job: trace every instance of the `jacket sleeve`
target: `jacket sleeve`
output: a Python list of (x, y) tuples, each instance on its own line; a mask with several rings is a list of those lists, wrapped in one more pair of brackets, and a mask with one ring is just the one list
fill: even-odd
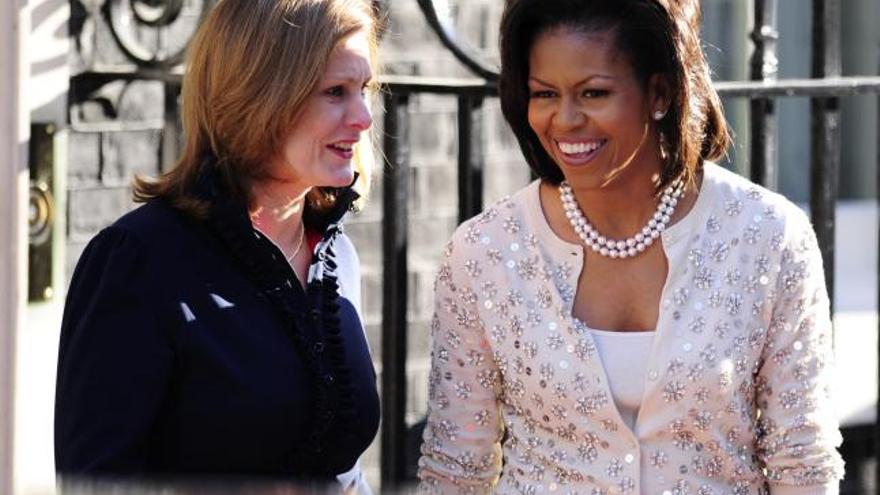
[(491, 493), (500, 473), (502, 425), (500, 409), (500, 375), (495, 363), (476, 304), (476, 296), (472, 288), (474, 270), (466, 269), (466, 263), (475, 263), (465, 259), (466, 254), (453, 242), (447, 248), (445, 261), (441, 266), (435, 284), (435, 309), (431, 325), (432, 345), (427, 424), (424, 433), (419, 464), (420, 491), (436, 493)]
[(772, 493), (791, 493), (793, 487), (799, 486), (803, 489), (821, 489), (835, 486), (843, 474), (843, 462), (836, 449), (841, 443), (838, 423), (830, 396), (833, 377), (832, 329), (828, 296), (825, 283), (821, 256), (814, 233), (805, 215), (797, 210), (786, 229), (785, 242), (781, 244), (780, 269), (775, 289), (776, 295), (758, 379), (757, 402), (759, 409), (757, 454), (765, 466)]
[(166, 392), (173, 356), (171, 341), (158, 322), (158, 302), (154, 296), (158, 292), (154, 278), (158, 267), (149, 265), (144, 247), (124, 231), (112, 227), (103, 231), (90, 242), (77, 265), (68, 293), (61, 330), (56, 389), (55, 418), (55, 452), (56, 470), (63, 475), (88, 476), (99, 474), (135, 474), (143, 470), (147, 457), (147, 441)]

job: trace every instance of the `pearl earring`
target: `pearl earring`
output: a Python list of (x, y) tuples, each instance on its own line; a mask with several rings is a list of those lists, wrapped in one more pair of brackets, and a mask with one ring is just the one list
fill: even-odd
[(653, 113), (653, 118), (658, 121), (664, 118), (666, 113), (666, 112), (662, 110), (658, 110)]

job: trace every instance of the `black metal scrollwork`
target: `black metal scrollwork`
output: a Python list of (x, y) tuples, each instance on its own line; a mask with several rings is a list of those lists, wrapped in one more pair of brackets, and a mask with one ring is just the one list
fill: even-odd
[[(444, 46), (449, 49), (460, 62), (477, 75), (489, 81), (496, 81), (498, 77), (498, 71), (492, 68), (483, 60), (475, 49), (470, 46), (456, 30), (453, 20), (449, 15), (449, 9), (444, 6), (448, 3), (444, 0), (417, 0), (419, 5), (429, 25), (438, 35)], [(437, 4), (440, 4), (440, 9)]]
[(145, 24), (152, 26), (159, 26), (172, 23), (179, 15), (183, 7), (183, 0), (169, 0), (165, 1), (159, 0), (130, 0), (132, 10), (137, 20)]
[(140, 65), (148, 65), (168, 67), (181, 63), (187, 45), (205, 14), (213, 4), (212, 0), (108, 0), (103, 7), (104, 16), (117, 42), (126, 55)]

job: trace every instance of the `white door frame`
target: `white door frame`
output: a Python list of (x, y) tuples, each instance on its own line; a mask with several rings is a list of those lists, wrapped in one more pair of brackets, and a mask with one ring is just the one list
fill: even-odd
[(26, 41), (29, 22), (25, 0), (0, 0), (0, 493), (13, 493), (14, 421), (13, 410), (16, 337), (25, 309), (27, 250), (25, 212), (28, 176), (26, 163), (29, 122), (26, 104), (23, 97), (23, 82), (28, 73), (26, 50)]

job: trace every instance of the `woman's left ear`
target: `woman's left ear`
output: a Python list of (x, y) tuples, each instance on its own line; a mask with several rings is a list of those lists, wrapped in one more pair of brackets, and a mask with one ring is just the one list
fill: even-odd
[(648, 83), (648, 99), (651, 117), (656, 121), (660, 121), (665, 117), (670, 105), (671, 99), (671, 89), (667, 78), (662, 73), (655, 73), (650, 76)]

